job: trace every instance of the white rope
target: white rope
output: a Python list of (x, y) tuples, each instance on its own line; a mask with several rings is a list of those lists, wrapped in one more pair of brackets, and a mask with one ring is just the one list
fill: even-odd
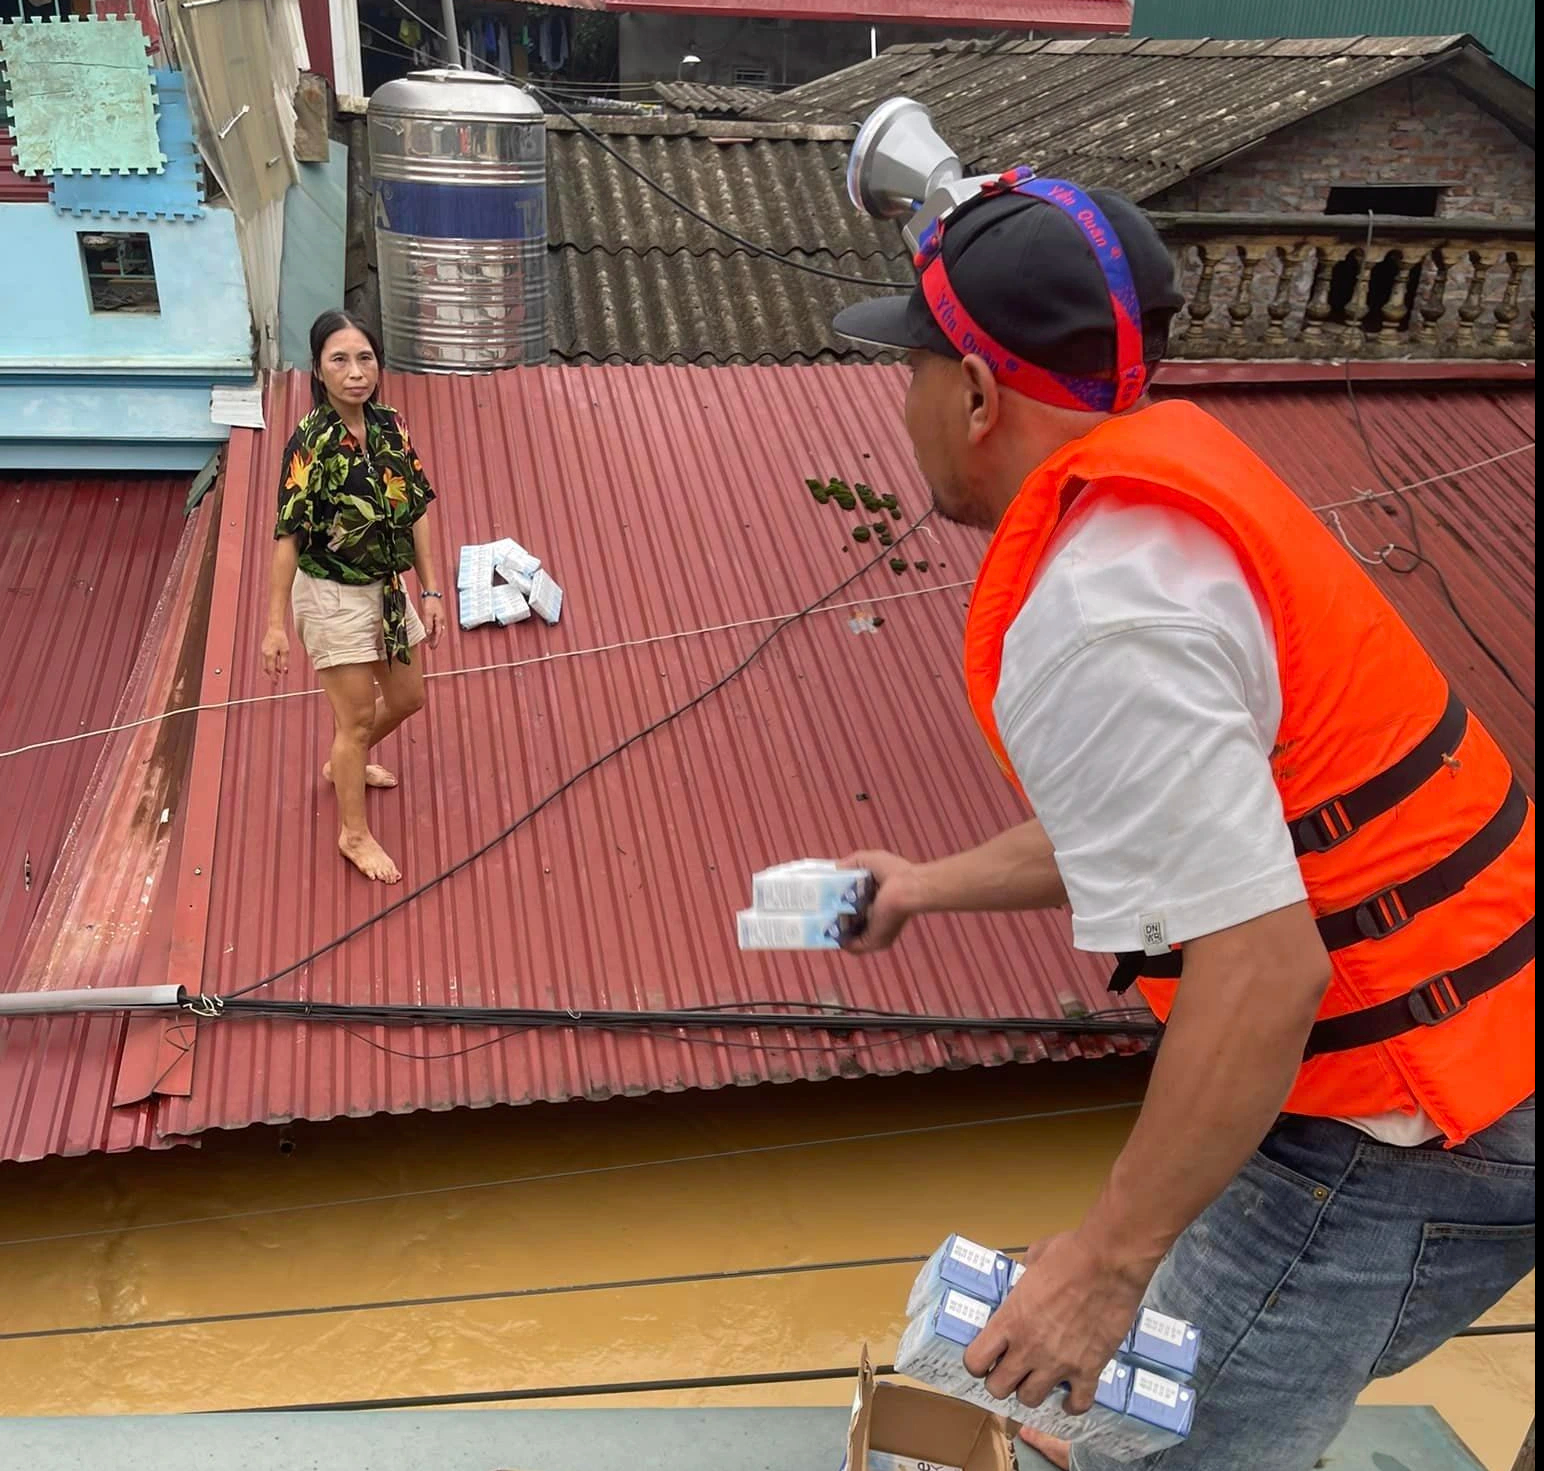
[[(786, 613), (678, 631), (575, 650), (555, 652), (529, 659), (429, 672), (426, 680), (502, 671), (780, 622), (797, 615)], [(132, 721), (32, 743), (0, 752), (0, 760), (91, 739), (97, 739), (155, 724), (177, 716), (231, 709), (319, 695), (317, 689), (266, 694), (178, 708)], [(1317, 514), (1325, 516), (1351, 554), (1367, 565), (1379, 565), (1393, 546), (1370, 558), (1351, 544), (1336, 510), (1418, 490), (1479, 470), (1536, 449), (1534, 440), (1481, 460), (1386, 490), (1363, 491), (1350, 498), (1313, 508)], [(970, 587), (970, 581), (961, 581), (834, 604), (814, 611), (828, 613)]]
[(1320, 515), (1331, 513), (1337, 509), (1371, 502), (1421, 489), (1481, 469), (1534, 450), (1537, 442), (1530, 441), (1525, 444), (1461, 467), (1388, 489), (1373, 491), (1361, 491), (1354, 497), (1313, 508)]
[[(796, 612), (770, 615), (570, 650), (558, 651), (526, 659), (428, 672), (425, 680), (449, 678), (524, 668), (555, 662), (783, 622), (800, 615)], [(0, 752), (0, 760), (78, 742), (128, 732), (180, 716), (238, 708), (321, 695), (319, 688), (271, 693), (175, 708), (132, 721), (27, 744)], [(812, 610), (818, 614), (832, 613), (971, 587), (969, 579), (842, 602)]]
[(1371, 555), (1365, 554), (1352, 542), (1342, 523), (1338, 510), (1329, 509), (1327, 514), (1329, 523), (1346, 549), (1360, 562), (1368, 566), (1381, 566), (1386, 564), (1388, 555), (1396, 549), (1395, 543), (1390, 542)]

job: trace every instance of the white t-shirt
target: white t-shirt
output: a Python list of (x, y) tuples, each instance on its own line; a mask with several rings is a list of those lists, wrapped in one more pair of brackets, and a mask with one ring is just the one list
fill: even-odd
[[(1029, 597), (1005, 638), (995, 715), (1009, 758), (1052, 842), (1073, 913), (1074, 944), (1098, 952), (1141, 951), (1146, 940), (1167, 946), (1216, 932), (1302, 901), (1306, 893), (1269, 761), (1281, 717), (1281, 694), (1269, 611), (1225, 540), (1183, 512), (1104, 495), (1074, 509), (1052, 541)], [(1397, 1114), (1345, 1121), (1392, 1145), (1414, 1146), (1439, 1134), (1425, 1114)]]

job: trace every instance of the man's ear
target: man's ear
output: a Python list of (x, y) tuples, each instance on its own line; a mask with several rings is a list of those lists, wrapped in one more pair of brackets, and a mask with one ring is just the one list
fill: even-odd
[(978, 444), (987, 437), (997, 424), (1001, 409), (1001, 391), (985, 360), (979, 356), (972, 354), (961, 359), (960, 367), (962, 388), (967, 397), (969, 414), (968, 441), (973, 445)]

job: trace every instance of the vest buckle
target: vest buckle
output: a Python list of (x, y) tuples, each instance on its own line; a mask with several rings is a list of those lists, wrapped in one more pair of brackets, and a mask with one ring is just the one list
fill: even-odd
[(1343, 798), (1335, 798), (1303, 815), (1294, 825), (1300, 852), (1318, 854), (1329, 851), (1353, 835), (1357, 830), (1357, 825), (1345, 807)]
[(1355, 909), (1356, 928), (1363, 937), (1370, 940), (1381, 940), (1403, 929), (1412, 921), (1413, 915), (1408, 912), (1397, 886), (1392, 886), (1371, 896)]
[(1407, 1002), (1410, 1013), (1418, 1024), (1425, 1027), (1437, 1026), (1464, 1011), (1469, 1001), (1458, 990), (1451, 973), (1443, 973), (1429, 979), (1408, 993)]

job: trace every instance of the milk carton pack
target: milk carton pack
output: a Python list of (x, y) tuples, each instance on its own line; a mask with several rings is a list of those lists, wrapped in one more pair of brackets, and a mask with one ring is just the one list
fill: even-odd
[(752, 880), (752, 906), (759, 911), (783, 912), (861, 914), (873, 897), (873, 879), (866, 870), (841, 868), (833, 861), (806, 859), (775, 866), (754, 874)]
[(1133, 1365), (1131, 1369), (1131, 1382), (1126, 1415), (1182, 1439), (1188, 1436), (1191, 1427), (1196, 1401), (1195, 1390), (1190, 1386), (1148, 1369)]
[(516, 583), (518, 579), (529, 580), (541, 566), (540, 560), (513, 539), (505, 537), (491, 543), (489, 549), (492, 556), (494, 570), (507, 582)]
[(1200, 1332), (1192, 1323), (1143, 1307), (1123, 1348), (1127, 1355), (1163, 1372), (1189, 1377), (1195, 1372), (1200, 1348)]
[(737, 915), (738, 945), (741, 950), (838, 950), (851, 920), (849, 916), (827, 913), (805, 914), (745, 910)]
[(513, 585), (495, 584), (491, 591), (492, 610), (495, 620), (502, 626), (507, 626), (527, 620), (531, 615), (531, 607)]
[[(993, 1413), (1059, 1439), (1083, 1442), (1113, 1459), (1134, 1460), (1180, 1442), (1187, 1435), (1194, 1404), (1194, 1391), (1153, 1371), (1131, 1367), (1116, 1359), (1105, 1366), (1096, 1389), (1094, 1406), (1084, 1415), (1071, 1415), (1062, 1408), (1063, 1392), (1055, 1390), (1040, 1406), (1031, 1408), (1015, 1400), (997, 1400), (963, 1364), (963, 1352), (990, 1319), (995, 1307), (955, 1288), (945, 1288), (935, 1303), (908, 1323), (895, 1358), (896, 1370)], [(1134, 1405), (1138, 1375), (1144, 1376), (1142, 1400)]]
[(947, 1287), (957, 1288), (995, 1308), (1001, 1304), (1025, 1270), (1022, 1264), (1005, 1255), (957, 1234), (951, 1234), (932, 1254), (915, 1279), (907, 1304), (907, 1317), (915, 1317)]
[(544, 570), (537, 570), (532, 577), (529, 598), (530, 609), (548, 625), (555, 625), (559, 621), (563, 602), (563, 590)]

